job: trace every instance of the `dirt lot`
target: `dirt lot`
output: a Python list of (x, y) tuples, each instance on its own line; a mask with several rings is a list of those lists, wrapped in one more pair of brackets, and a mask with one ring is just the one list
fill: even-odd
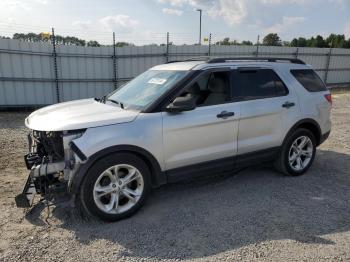
[(31, 210), (23, 210), (15, 208), (14, 197), (21, 190), (27, 174), (22, 158), (27, 149), (26, 140), (26, 131), (22, 124), (25, 114), (7, 113), (0, 113), (0, 261), (149, 261), (168, 260), (235, 261), (350, 261), (350, 93), (334, 94), (334, 106), (332, 114), (333, 127), (330, 139), (319, 148), (314, 165), (306, 175), (301, 177), (288, 177), (282, 176), (268, 167), (259, 167), (248, 169), (228, 177), (215, 177), (198, 181), (169, 185), (155, 190), (144, 208), (132, 218), (116, 223), (105, 223), (92, 219), (82, 219), (76, 211), (66, 205), (56, 206), (48, 220), (49, 224), (45, 223), (46, 211), (40, 203)]

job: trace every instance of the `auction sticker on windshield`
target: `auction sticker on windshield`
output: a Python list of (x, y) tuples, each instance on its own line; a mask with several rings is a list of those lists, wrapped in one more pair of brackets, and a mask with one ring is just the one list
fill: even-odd
[(148, 83), (153, 84), (161, 85), (165, 83), (167, 81), (166, 79), (158, 78), (153, 78), (149, 80)]

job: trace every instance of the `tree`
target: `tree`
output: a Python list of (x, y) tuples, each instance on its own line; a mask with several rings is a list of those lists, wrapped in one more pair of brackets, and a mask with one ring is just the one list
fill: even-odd
[(98, 42), (94, 40), (89, 40), (91, 41), (87, 42), (87, 46), (92, 47), (100, 47), (101, 46)]
[(295, 38), (290, 42), (290, 46), (295, 47), (306, 47), (307, 45), (307, 40), (305, 38), (301, 37), (297, 38), (299, 39)]
[(298, 39), (294, 38), (290, 43), (290, 46), (293, 47), (298, 47)]
[(325, 41), (322, 36), (318, 35), (317, 35), (315, 39), (315, 47), (324, 48), (322, 47), (327, 47), (327, 43)]
[(307, 42), (306, 38), (300, 37), (298, 39), (298, 47), (306, 47), (307, 46)]
[(114, 45), (117, 47), (132, 46), (134, 46), (134, 44), (126, 42), (118, 42)]
[(250, 41), (244, 40), (240, 43), (243, 45), (246, 45), (251, 46), (254, 44)]
[(281, 46), (282, 44), (282, 42), (279, 36), (277, 36), (279, 35), (275, 33), (271, 33), (267, 35), (266, 35), (263, 40), (263, 45), (270, 46)]
[(225, 38), (221, 41), (216, 42), (216, 45), (231, 45), (230, 39), (231, 38), (227, 37)]
[(341, 35), (331, 34), (326, 38), (326, 42), (329, 47), (340, 48), (345, 48), (347, 46), (347, 42), (345, 38), (345, 35)]

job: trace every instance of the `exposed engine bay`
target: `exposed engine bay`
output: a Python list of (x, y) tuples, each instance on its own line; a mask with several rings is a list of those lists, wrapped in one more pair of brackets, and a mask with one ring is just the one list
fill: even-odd
[(27, 182), (22, 193), (16, 197), (16, 203), (18, 207), (28, 207), (32, 205), (35, 194), (39, 194), (48, 201), (52, 196), (52, 194), (58, 191), (65, 191), (70, 180), (76, 169), (75, 155), (71, 148), (70, 143), (73, 139), (80, 137), (83, 134), (84, 130), (63, 131), (50, 132), (33, 130), (28, 135), (28, 139), (29, 153), (23, 157), (27, 168), (30, 172)]
[(36, 131), (32, 131), (28, 136), (29, 150), (29, 154), (25, 156), (25, 161), (28, 169), (31, 169), (34, 165), (38, 165), (42, 163), (42, 161), (46, 160), (50, 162), (55, 162), (60, 161), (64, 159), (64, 152), (63, 145), (62, 132), (50, 132)]

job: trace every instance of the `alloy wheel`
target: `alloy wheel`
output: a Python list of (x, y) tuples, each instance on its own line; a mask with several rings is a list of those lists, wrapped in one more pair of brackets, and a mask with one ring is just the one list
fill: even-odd
[(106, 171), (102, 172), (96, 181), (93, 190), (93, 198), (98, 208), (102, 211), (109, 214), (120, 214), (125, 212), (132, 208), (140, 199), (144, 189), (144, 182), (143, 177), (137, 168), (126, 164), (120, 164), (109, 167)]
[(288, 161), (291, 168), (295, 171), (299, 172), (303, 170), (307, 167), (311, 160), (313, 155), (313, 144), (311, 140), (308, 136), (301, 136), (297, 138), (296, 138), (292, 144), (289, 151), (288, 157)]

